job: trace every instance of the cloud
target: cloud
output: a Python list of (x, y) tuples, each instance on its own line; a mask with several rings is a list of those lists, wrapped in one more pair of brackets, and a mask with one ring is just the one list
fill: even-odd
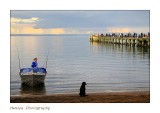
[(63, 28), (56, 28), (48, 29), (38, 28), (34, 28), (34, 24), (25, 24), (27, 23), (23, 24), (15, 24), (15, 23), (11, 25), (11, 34), (65, 34), (65, 32)]
[(110, 27), (112, 28), (108, 28), (107, 31), (107, 32), (114, 33), (127, 33), (131, 31), (131, 29), (129, 28), (120, 28)]
[(52, 28), (54, 29), (49, 29), (49, 34), (65, 34), (65, 30), (62, 28)]
[(113, 33), (130, 33), (128, 32), (132, 33), (136, 32), (137, 33), (141, 33), (141, 32), (145, 33), (149, 32), (149, 27), (137, 27), (139, 28), (135, 27), (109, 27), (111, 28), (107, 28), (106, 32)]
[[(26, 29), (25, 32), (29, 32), (34, 31), (37, 33), (43, 32), (52, 33), (74, 33), (72, 34), (81, 33), (92, 33), (115, 32), (132, 32), (134, 29), (136, 33), (136, 31), (139, 30), (143, 30), (141, 31), (149, 30), (149, 11), (147, 10), (129, 10), (125, 11), (121, 10), (113, 11), (66, 11), (56, 11), (52, 10), (54, 11), (11, 11), (11, 27), (13, 24), (14, 28), (10, 29), (13, 31), (16, 29), (16, 25), (19, 31), (23, 31), (18, 28), (19, 27), (21, 26), (19, 24), (23, 24), (24, 28), (20, 27), (23, 29)], [(26, 24), (31, 27), (25, 28), (27, 26)], [(15, 32), (18, 31), (17, 29)], [(30, 29), (31, 31), (28, 30)]]
[(26, 19), (19, 18), (11, 17), (11, 23), (34, 23), (40, 20), (39, 18), (34, 17)]
[(11, 16), (17, 18), (31, 18), (36, 16), (38, 18), (42, 20), (37, 22), (35, 27), (38, 28), (63, 28), (82, 27), (105, 27), (107, 26), (112, 27), (133, 26), (149, 26), (149, 11), (147, 10), (130, 10), (124, 11), (126, 10), (114, 11), (72, 11), (53, 11), (55, 10), (51, 11), (13, 11), (11, 12)]

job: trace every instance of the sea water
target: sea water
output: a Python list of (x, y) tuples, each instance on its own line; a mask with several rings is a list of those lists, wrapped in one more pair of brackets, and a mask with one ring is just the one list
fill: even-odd
[[(66, 35), (34, 36), (28, 35), (30, 36), (11, 36), (11, 73), (10, 77), (11, 77), (10, 87), (11, 91), (11, 95), (36, 94), (36, 95), (47, 94), (77, 93), (78, 94), (81, 83), (84, 81), (87, 83), (86, 90), (87, 93), (108, 92), (138, 91), (149, 91), (150, 87), (150, 51), (149, 47), (139, 47), (124, 45), (112, 44), (93, 42), (89, 42), (89, 35)], [(21, 68), (27, 67), (31, 67), (31, 63), (36, 56), (38, 59), (38, 67), (47, 67), (47, 74), (44, 85), (34, 88), (21, 86), (21, 80), (19, 74), (19, 63)], [(47, 57), (48, 59), (47, 66), (46, 63)], [(19, 62), (20, 58), (20, 63)]]

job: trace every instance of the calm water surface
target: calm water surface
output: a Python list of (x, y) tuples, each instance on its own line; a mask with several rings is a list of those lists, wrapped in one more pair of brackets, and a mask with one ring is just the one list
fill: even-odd
[[(97, 92), (138, 91), (149, 91), (150, 85), (150, 76), (149, 72), (150, 68), (150, 51), (148, 47), (132, 47), (123, 45), (119, 45), (100, 43), (90, 43), (88, 35), (72, 35), (70, 36), (11, 36), (11, 84), (10, 82), (11, 95), (37, 94), (48, 94), (71, 93), (78, 93), (80, 85), (83, 81), (87, 82), (86, 89), (87, 93)], [(39, 67), (43, 67), (45, 62), (49, 50), (47, 70), (48, 74), (47, 74), (44, 86), (40, 86), (36, 88), (30, 88), (21, 86), (21, 82), (19, 74), (18, 55), (17, 48), (18, 48), (20, 60), (21, 67), (30, 67), (33, 58), (36, 57), (38, 58), (38, 63)]]

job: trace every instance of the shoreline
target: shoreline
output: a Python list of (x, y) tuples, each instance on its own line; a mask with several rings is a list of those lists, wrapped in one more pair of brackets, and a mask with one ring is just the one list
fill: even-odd
[(82, 97), (81, 97), (77, 94), (58, 94), (40, 95), (29, 95), (15, 96), (11, 96), (10, 99), (10, 103), (150, 103), (150, 91), (133, 91), (131, 92), (115, 92), (97, 93), (87, 93), (88, 96)]

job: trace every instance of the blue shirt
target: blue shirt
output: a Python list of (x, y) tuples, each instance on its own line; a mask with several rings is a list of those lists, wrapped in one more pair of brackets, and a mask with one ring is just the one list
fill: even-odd
[(33, 60), (31, 67), (34, 68), (38, 66), (38, 63), (34, 61)]

